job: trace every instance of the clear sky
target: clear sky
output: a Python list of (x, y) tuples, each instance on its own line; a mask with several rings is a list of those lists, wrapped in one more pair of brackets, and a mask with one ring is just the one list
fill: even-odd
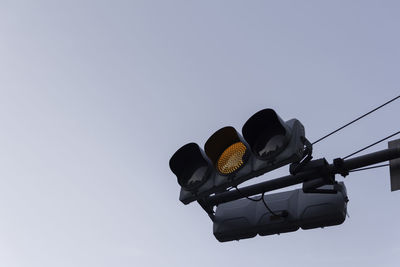
[[(388, 167), (355, 173), (345, 179), (350, 200), (348, 208), (350, 216), (341, 226), (243, 240), (239, 242), (219, 243), (212, 234), (212, 222), (197, 204), (184, 205), (178, 201), (179, 187), (168, 165), (169, 158), (181, 145), (196, 141), (201, 147), (213, 132), (226, 125), (232, 125), (239, 130), (248, 117), (262, 108), (274, 108), (284, 120), (297, 118), (304, 124), (308, 139), (312, 141), (392, 98), (400, 94), (400, 5), (398, 1), (207, 1), (74, 1), (35, 1), (1, 0), (0, 5), (0, 266), (14, 267), (115, 266), (326, 266), (397, 266), (400, 252), (399, 210), (400, 192), (390, 192)], [(398, 101), (314, 146), (314, 157), (340, 158), (399, 130), (400, 101)], [(288, 174), (286, 167), (256, 179), (260, 181)], [(366, 152), (387, 148), (383, 143)]]

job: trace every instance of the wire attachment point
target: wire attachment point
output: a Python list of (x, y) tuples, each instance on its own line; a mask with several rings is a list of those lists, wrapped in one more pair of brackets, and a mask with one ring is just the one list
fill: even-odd
[(298, 162), (292, 163), (289, 168), (289, 170), (290, 174), (295, 175), (299, 172), (302, 171), (307, 164), (308, 163), (313, 159), (312, 153), (313, 149), (312, 144), (304, 137), (302, 137), (302, 141), (303, 141), (305, 147), (303, 151), (303, 159)]

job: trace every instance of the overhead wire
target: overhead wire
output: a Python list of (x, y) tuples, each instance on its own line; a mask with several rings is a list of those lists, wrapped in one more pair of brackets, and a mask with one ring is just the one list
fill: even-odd
[(343, 159), (346, 159), (352, 156), (369, 148), (390, 138), (400, 133), (400, 131), (397, 132), (386, 137), (365, 147), (354, 152), (350, 154), (345, 157), (341, 158)]
[(348, 172), (353, 172), (366, 170), (378, 168), (383, 167), (390, 166), (390, 164), (381, 164), (383, 165), (379, 165), (368, 167), (362, 168), (351, 170)]
[(400, 98), (400, 94), (399, 96), (395, 97), (381, 105), (366, 113), (353, 120), (337, 129), (322, 137), (312, 143), (312, 145), (313, 145), (332, 135), (337, 132), (354, 123), (372, 113), (383, 107), (396, 100), (399, 98)]

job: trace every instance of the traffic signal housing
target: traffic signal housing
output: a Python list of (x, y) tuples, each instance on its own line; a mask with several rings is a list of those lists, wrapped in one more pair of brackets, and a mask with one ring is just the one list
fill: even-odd
[(211, 165), (203, 150), (195, 143), (189, 143), (180, 148), (173, 156), (170, 161), (170, 167), (173, 173), (177, 176), (178, 182), (182, 189), (186, 191), (192, 191), (196, 190), (204, 184), (205, 182), (210, 180), (209, 177), (212, 171)]
[[(255, 237), (257, 234), (261, 236), (297, 231), (301, 227), (303, 230), (342, 224), (346, 218), (347, 212), (347, 204), (348, 200), (345, 185), (341, 182), (334, 185), (325, 185), (324, 189), (333, 191), (329, 194), (325, 193), (304, 193), (302, 189), (295, 190), (262, 196), (265, 202), (273, 213), (268, 210), (262, 201), (254, 201), (244, 198), (218, 205), (215, 214), (213, 226), (214, 237), (221, 242), (236, 240)], [(276, 216), (283, 213), (287, 214), (287, 216)]]
[(273, 109), (265, 109), (256, 113), (247, 120), (242, 129), (242, 136), (231, 126), (224, 127), (215, 132), (206, 142), (203, 151), (196, 143), (189, 143), (177, 150), (170, 160), (169, 164), (172, 171), (177, 177), (178, 182), (181, 188), (179, 200), (185, 204), (196, 200), (200, 200), (212, 194), (222, 192), (228, 188), (265, 173), (291, 163), (298, 162), (303, 158), (306, 139), (303, 125), (296, 118), (284, 122)]

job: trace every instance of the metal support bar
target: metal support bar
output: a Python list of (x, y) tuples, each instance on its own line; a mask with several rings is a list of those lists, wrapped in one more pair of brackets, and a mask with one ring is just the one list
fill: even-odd
[[(386, 149), (368, 154), (361, 156), (345, 160), (344, 160), (343, 164), (343, 168), (347, 170), (348, 171), (368, 166), (400, 157), (400, 148), (389, 148), (391, 149)], [(335, 172), (336, 175), (339, 172)], [(334, 171), (336, 171), (335, 168)]]
[[(314, 179), (320, 177), (320, 171), (312, 169), (295, 175), (289, 175), (241, 188), (239, 193), (237, 190), (220, 193), (206, 198), (204, 202), (208, 206), (213, 206), (246, 197), (271, 191), (293, 185), (299, 184), (305, 181)], [(330, 174), (334, 175), (363, 167), (397, 158), (400, 158), (400, 148), (392, 148), (383, 150), (341, 161), (340, 167), (334, 164), (331, 164), (327, 167)]]
[(214, 206), (207, 205), (203, 199), (200, 199), (197, 201), (200, 206), (205, 210), (203, 211), (206, 211), (212, 221), (214, 221), (215, 218), (213, 209), (212, 207)]

